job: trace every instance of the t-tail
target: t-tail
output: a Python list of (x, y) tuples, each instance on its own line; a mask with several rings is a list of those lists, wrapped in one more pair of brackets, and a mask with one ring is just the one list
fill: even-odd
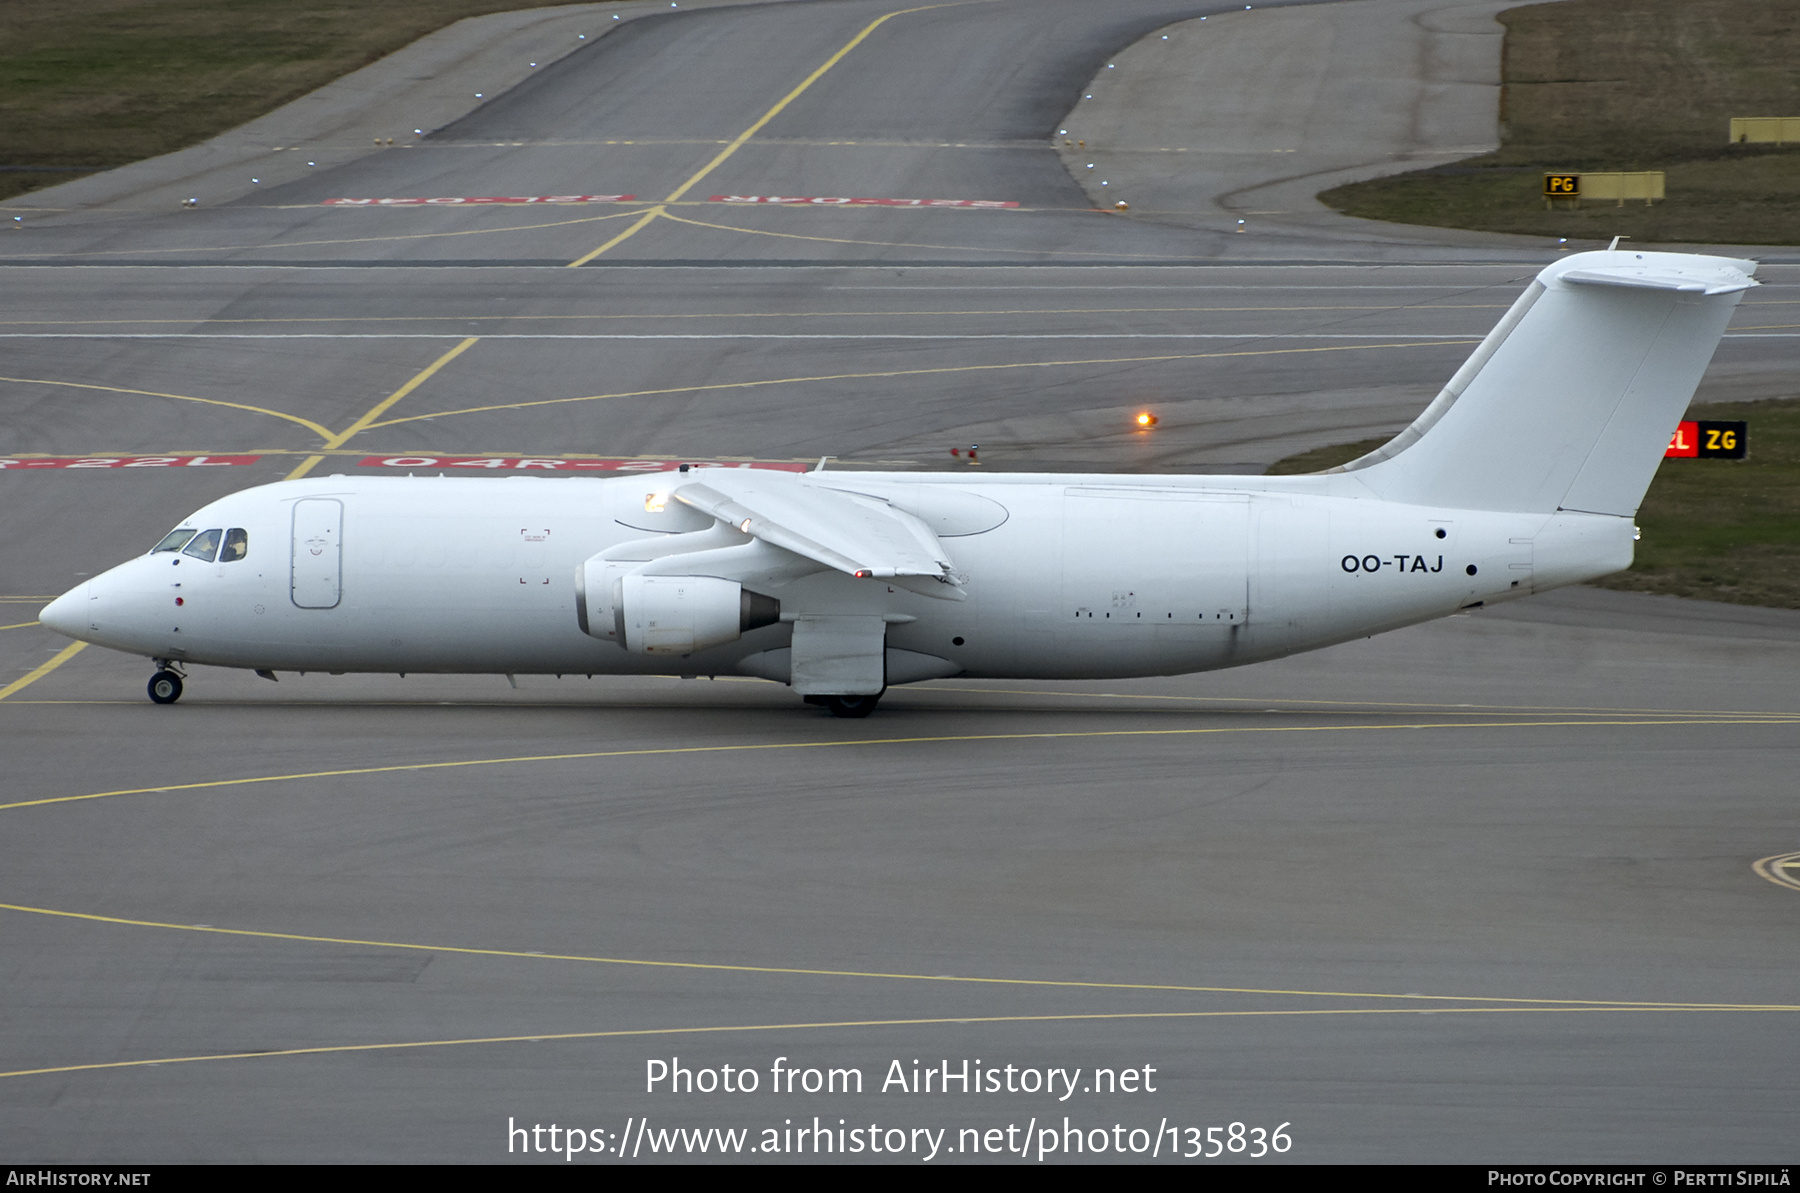
[(1632, 517), (1744, 291), (1753, 285), (1754, 261), (1671, 253), (1607, 251), (1575, 254), (1544, 269), (1432, 403), (1399, 437), (1341, 468), (1382, 499), (1414, 505), (1527, 513), (1577, 512)]

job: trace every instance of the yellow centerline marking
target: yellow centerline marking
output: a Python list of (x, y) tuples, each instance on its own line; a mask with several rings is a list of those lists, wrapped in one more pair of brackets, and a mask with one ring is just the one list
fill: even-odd
[(675, 202), (734, 154), (742, 145), (763, 128), (883, 24), (895, 17), (942, 7), (957, 6), (953, 4), (933, 4), (889, 12), (871, 22), (724, 148), (710, 161), (666, 197), (665, 202)]
[(295, 423), (326, 437), (331, 433), (320, 424), (301, 417), (266, 408), (236, 402), (156, 391), (152, 391), (87, 383), (79, 383), (38, 378), (0, 376), (0, 382), (65, 387), (141, 396), (150, 396), (226, 407), (255, 413)]
[(463, 955), (648, 968), (972, 985), (1194, 994), (1218, 994), (1440, 1003), (1488, 1003), (1547, 1008), (1599, 1006), (1635, 1009), (1682, 1009), (1709, 1008), (1800, 1010), (1800, 1005), (1586, 999), (1556, 999), (1237, 987), (993, 977), (674, 961), (371, 940), (151, 921), (0, 903), (0, 910), (101, 923), (215, 935)]
[(1279, 1010), (1241, 1010), (1102, 1012), (1001, 1016), (968, 1016), (646, 1028), (305, 1047), (244, 1052), (179, 1056), (58, 1066), (0, 1072), (0, 1078), (7, 1078), (204, 1062), (442, 1047), (594, 1040), (616, 1038), (837, 1029), (987, 1024), (1236, 1018), (1281, 1018), (1476, 1014), (1675, 1013), (1793, 1012), (1800, 1007), (1743, 1005), (1639, 1006), (1601, 1004), (1556, 1007), (1322, 1008)]
[[(723, 1027), (685, 1027), (319, 1047), (49, 1067), (0, 1073), (15, 1076), (196, 1061), (466, 1044), (602, 1038), (612, 1036), (796, 1029), (807, 1027), (895, 1026), (952, 1022), (1029, 1022), (1123, 1018), (1186, 1018), (1368, 1014), (1490, 1013), (1601, 1011), (1796, 1011), (1800, 1006), (1777, 1004), (1671, 1003), (1267, 989), (897, 973), (619, 958), (369, 940), (160, 922), (2, 903), (0, 909), (91, 922), (239, 937), (500, 957), (691, 970), (964, 984), (1430, 1002), (1433, 1007), (1103, 1013), (1006, 1017), (960, 1016), (911, 1020), (836, 1021), (829, 1024), (776, 1024)], [(1343, 725), (982, 734), (636, 749), (395, 765), (188, 783), (1, 804), (0, 810), (112, 797), (318, 778), (543, 761), (582, 760), (605, 757), (711, 753), (961, 741), (1034, 740), (1065, 738), (1183, 736), (1195, 734), (1570, 726), (1770, 723), (1712, 718), (1689, 721), (1657, 720), (1421, 723), (1383, 726)], [(1434, 1004), (1472, 1002), (1504, 1005), (1443, 1007)], [(1779, 864), (1799, 854), (1763, 860)]]
[(422, 420), (557, 404), (731, 390), (807, 383), (992, 371), (1181, 361), (1294, 354), (1460, 346), (1480, 343), (1478, 338), (1463, 340), (1443, 340), (1268, 349), (1109, 358), (1095, 358), (935, 367), (794, 377), (654, 389), (575, 397), (535, 400), (445, 411), (371, 423), (370, 428), (387, 427)]
[(40, 622), (35, 620), (22, 623), (18, 623), (7, 625), (0, 625), (0, 630), (7, 630), (40, 625)]
[(1449, 705), (1439, 702), (1351, 701), (1305, 699), (1275, 696), (1195, 696), (1172, 694), (1126, 693), (1071, 690), (958, 687), (935, 682), (929, 686), (908, 685), (908, 693), (945, 692), (1041, 696), (1066, 699), (1085, 697), (1111, 699), (1205, 703), (1209, 704), (1321, 706), (1334, 709), (1367, 707), (1373, 709), (1429, 709), (1437, 715), (1489, 715), (1497, 713), (1595, 715), (1617, 715), (1622, 714), (1682, 717), (1711, 717), (1800, 718), (1800, 711), (1667, 709), (1597, 706), (1521, 706), (1477, 704)]
[(1800, 718), (1653, 717), (1636, 719), (1530, 720), (1395, 723), (1388, 725), (1352, 724), (1259, 726), (1221, 726), (935, 735), (858, 739), (747, 743), (670, 747), (644, 747), (582, 752), (395, 764), (170, 784), (37, 799), (0, 804), (0, 811), (119, 797), (328, 778), (457, 769), (502, 765), (631, 757), (647, 757), (975, 742), (1036, 741), (1140, 737), (1173, 737), (1239, 734), (1275, 734), (1571, 727), (1641, 727), (1800, 724)]
[(907, 242), (892, 242), (830, 237), (769, 231), (708, 222), (664, 213), (662, 217), (673, 222), (742, 234), (808, 241), (881, 247), (903, 247), (965, 252), (996, 253), (1051, 257), (1091, 257), (1111, 260), (1124, 258), (1168, 261), (1189, 260), (1185, 255), (1134, 253), (1127, 252), (1067, 250), (1048, 248), (1017, 249)]
[(630, 238), (667, 211), (662, 205), (653, 207), (642, 213), (638, 219), (624, 230), (588, 253), (568, 264), (568, 268), (579, 267), (601, 255), (616, 245)]
[(84, 649), (87, 643), (83, 642), (76, 642), (64, 648), (54, 657), (19, 679), (5, 686), (0, 688), (0, 700), (3, 700), (49, 674)]
[[(335, 435), (327, 433), (323, 449), (335, 450), (357, 434), (375, 424), (375, 420), (450, 362), (477, 342), (477, 337), (468, 337), (445, 353), (368, 411), (347, 429)], [(311, 455), (283, 479), (294, 480), (305, 476), (325, 458), (321, 455)]]
[(1760, 859), (1752, 865), (1754, 872), (1769, 882), (1794, 890), (1800, 890), (1800, 877), (1786, 872), (1792, 869), (1800, 869), (1800, 851)]
[[(689, 190), (727, 160), (752, 137), (837, 64), (880, 26), (894, 17), (955, 4), (934, 4), (889, 12), (870, 23), (760, 117), (716, 154), (711, 160), (668, 195), (662, 204), (676, 203)], [(665, 205), (658, 205), (647, 212), (625, 231), (569, 263), (568, 268), (581, 267), (629, 238), (658, 218), (669, 218)]]

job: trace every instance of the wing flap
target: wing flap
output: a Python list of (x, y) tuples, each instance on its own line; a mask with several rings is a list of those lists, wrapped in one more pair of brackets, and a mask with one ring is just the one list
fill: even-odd
[[(752, 475), (712, 473), (703, 481), (689, 482), (672, 491), (675, 499), (770, 544), (855, 576), (871, 578), (927, 578), (938, 583), (920, 586), (928, 591), (942, 584), (954, 588), (963, 582), (933, 531), (922, 520), (880, 499), (806, 483), (803, 478), (781, 474)], [(959, 590), (941, 594), (953, 599), (962, 595)]]

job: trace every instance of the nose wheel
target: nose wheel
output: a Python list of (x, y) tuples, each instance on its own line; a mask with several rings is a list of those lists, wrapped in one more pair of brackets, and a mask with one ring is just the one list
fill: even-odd
[(160, 704), (172, 704), (180, 698), (183, 690), (182, 677), (173, 671), (159, 668), (152, 676), (148, 684), (148, 696), (154, 702)]

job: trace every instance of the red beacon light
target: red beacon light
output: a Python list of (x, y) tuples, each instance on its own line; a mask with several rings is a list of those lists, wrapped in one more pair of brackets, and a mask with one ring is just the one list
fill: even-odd
[(1156, 415), (1148, 412), (1140, 412), (1135, 416), (1134, 421), (1139, 428), (1148, 429), (1157, 425), (1159, 420)]

